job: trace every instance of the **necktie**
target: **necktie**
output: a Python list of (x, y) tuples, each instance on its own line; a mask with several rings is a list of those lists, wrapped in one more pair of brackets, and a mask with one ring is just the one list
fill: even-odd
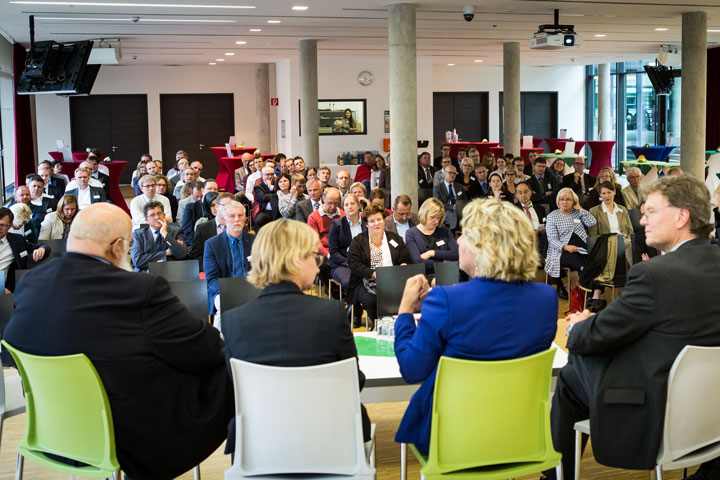
[(449, 200), (450, 204), (454, 205), (456, 202), (456, 201), (452, 185), (448, 185)]
[(230, 237), (230, 244), (233, 264), (232, 265), (232, 277), (242, 277), (246, 276), (243, 255), (243, 248), (240, 240)]
[(480, 184), (483, 191), (483, 194), (486, 194), (487, 192), (487, 183), (482, 183)]
[(526, 215), (531, 221), (532, 219), (532, 217), (530, 212), (529, 207), (525, 206), (522, 208), (524, 208)]
[(314, 211), (318, 210), (319, 206), (319, 202), (313, 202), (313, 209)]
[(540, 194), (543, 195), (545, 194), (544, 183), (544, 178), (542, 177), (536, 177), (536, 180), (538, 185), (538, 189)]
[(156, 252), (161, 252), (165, 251), (165, 243), (163, 238), (159, 231), (155, 231), (155, 246)]
[(427, 182), (430, 183), (432, 179), (431, 177), (429, 168), (425, 167), (425, 171), (426, 177)]

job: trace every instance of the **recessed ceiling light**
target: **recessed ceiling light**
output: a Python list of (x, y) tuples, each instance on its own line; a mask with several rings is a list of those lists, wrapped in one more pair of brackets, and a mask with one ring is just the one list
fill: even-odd
[(595, 34), (594, 37), (601, 38), (606, 37), (606, 34)]
[(226, 56), (233, 56), (236, 54), (232, 52), (227, 52), (223, 54)]
[(217, 63), (215, 62), (209, 62), (209, 65), (217, 65)]
[(455, 64), (453, 63), (448, 63), (447, 66), (455, 66)]
[(484, 61), (480, 59), (475, 59), (474, 62), (477, 63), (481, 63)]
[(169, 19), (147, 18), (141, 18), (137, 21), (142, 22), (181, 22), (204, 23), (236, 23), (236, 20), (216, 20), (210, 19), (206, 20), (192, 19)]
[(707, 32), (712, 33), (720, 33), (720, 29), (708, 29)]
[(246, 45), (247, 43), (247, 41), (236, 41), (235, 44), (240, 45)]
[(67, 20), (71, 21), (75, 20), (90, 21), (132, 21), (132, 18), (100, 18), (78, 17), (35, 17), (36, 20), (40, 20), (63, 21)]
[(297, 11), (304, 11), (308, 10), (309, 7), (308, 6), (296, 5), (292, 7), (292, 10)]
[(259, 28), (252, 28), (248, 31), (253, 32), (260, 32), (263, 30)]
[(139, 7), (164, 8), (185, 8), (238, 9), (255, 9), (255, 6), (233, 5), (217, 5), (195, 4), (166, 4), (144, 3), (112, 3), (90, 2), (64, 1), (47, 1), (25, 0), (12, 0), (8, 3), (14, 4), (35, 5), (77, 6), (117, 7), (130, 7), (135, 8)]
[(282, 22), (279, 20), (267, 20), (267, 23), (270, 24), (279, 24)]
[(659, 27), (661, 28), (656, 28), (653, 30), (658, 31), (668, 31), (668, 28)]
[(217, 57), (216, 62), (223, 62), (226, 60), (222, 58), (218, 58)]

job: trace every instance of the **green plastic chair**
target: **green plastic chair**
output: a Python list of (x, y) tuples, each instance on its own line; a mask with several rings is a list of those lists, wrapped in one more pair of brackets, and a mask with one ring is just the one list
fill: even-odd
[[(429, 454), (424, 456), (414, 445), (409, 445), (421, 465), (421, 478), (428, 480), (453, 478), (490, 480), (514, 478), (556, 468), (558, 478), (562, 479), (561, 455), (553, 449), (549, 421), (550, 385), (555, 349), (551, 349), (523, 358), (501, 361), (475, 361), (444, 357), (440, 359), (435, 383)], [(403, 478), (407, 475), (404, 463), (401, 468)], [(405, 459), (404, 444), (401, 459)]]
[[(112, 416), (106, 392), (101, 380), (89, 359), (83, 354), (49, 357), (26, 354), (16, 349), (6, 342), (1, 341), (15, 359), (25, 391), (27, 416), (25, 434), (18, 447), (16, 479), (22, 478), (25, 457), (58, 472), (85, 477), (119, 478), (120, 466), (117, 460)], [(43, 453), (49, 453), (88, 464), (82, 467), (74, 467), (49, 458)]]

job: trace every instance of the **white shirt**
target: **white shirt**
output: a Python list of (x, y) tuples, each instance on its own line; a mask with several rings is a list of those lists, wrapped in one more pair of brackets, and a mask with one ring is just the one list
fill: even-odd
[(392, 257), (390, 250), (390, 247), (388, 243), (387, 236), (385, 232), (383, 232), (382, 246), (381, 246), (383, 261), (383, 266), (393, 266)]
[(80, 211), (85, 208), (91, 204), (91, 190), (89, 186), (84, 191), (78, 187), (78, 207)]
[(7, 272), (10, 266), (14, 260), (14, 255), (11, 247), (7, 240), (7, 238), (3, 238), (0, 242), (0, 270)]
[(31, 204), (38, 206), (42, 206), (42, 202), (43, 198), (42, 196), (37, 199), (33, 200), (31, 198)]
[[(89, 179), (89, 186), (95, 186), (93, 187), (103, 188), (103, 185), (101, 181), (91, 176)], [(77, 182), (73, 179), (67, 184), (65, 192), (66, 192), (73, 189), (78, 188)]]
[(326, 212), (325, 211), (323, 208), (318, 208), (317, 212), (318, 211), (321, 217), (322, 216), (327, 216), (331, 218), (333, 218), (340, 215), (339, 209), (336, 208), (335, 212), (332, 215)]
[(260, 171), (256, 171), (248, 176), (246, 183), (245, 190), (245, 195), (251, 203), (254, 201), (254, 197), (253, 192), (255, 183), (259, 177), (260, 179), (262, 174)]
[(108, 176), (110, 176), (109, 168), (101, 163), (99, 163), (98, 166), (98, 171)]
[(610, 230), (611, 233), (616, 234), (621, 234), (617, 213), (623, 211), (621, 207), (615, 204), (614, 208), (614, 212), (611, 214), (606, 206), (604, 202), (601, 202), (601, 209), (606, 215), (608, 219)]
[(172, 223), (171, 210), (169, 200), (163, 194), (156, 194), (154, 198), (150, 199), (143, 194), (134, 198), (131, 202), (130, 208), (133, 226), (133, 231), (140, 227), (140, 225), (145, 223), (145, 216), (143, 212), (143, 207), (152, 200), (157, 201), (163, 204), (163, 209), (165, 213), (168, 223)]
[(534, 208), (533, 207), (532, 203), (531, 203), (527, 205), (521, 205), (523, 209), (524, 212), (526, 207), (527, 209), (528, 207), (530, 213), (533, 226), (536, 231), (540, 228), (540, 222), (538, 218), (537, 214)]

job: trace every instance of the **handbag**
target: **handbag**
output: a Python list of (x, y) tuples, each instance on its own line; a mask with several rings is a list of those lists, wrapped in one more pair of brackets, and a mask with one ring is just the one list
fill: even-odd
[(584, 305), (585, 293), (580, 287), (575, 287), (570, 290), (569, 295), (569, 309), (571, 313), (578, 312), (582, 312), (584, 309)]

